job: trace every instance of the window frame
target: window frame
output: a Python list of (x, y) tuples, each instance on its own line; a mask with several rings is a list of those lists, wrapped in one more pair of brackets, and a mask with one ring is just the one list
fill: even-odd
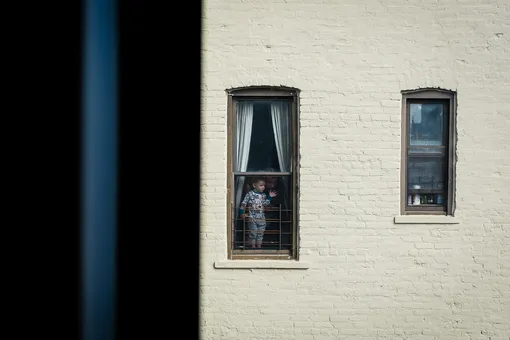
[[(401, 156), (400, 203), (401, 215), (439, 215), (454, 216), (455, 206), (456, 145), (457, 137), (456, 133), (457, 101), (456, 92), (437, 88), (422, 88), (424, 89), (409, 90), (401, 91), (402, 95), (401, 144)], [(446, 192), (447, 196), (445, 200), (446, 205), (445, 208), (440, 210), (415, 207), (412, 209), (407, 209), (408, 185), (407, 179), (408, 166), (409, 127), (410, 103), (429, 102), (446, 102), (448, 109), (448, 128), (447, 126), (448, 136), (445, 148), (447, 169), (445, 181), (447, 184)]]
[[(228, 98), (227, 107), (227, 198), (227, 255), (229, 260), (299, 260), (299, 255), (298, 214), (299, 208), (298, 204), (299, 190), (299, 116), (299, 100), (300, 90), (296, 88), (281, 86), (250, 86), (246, 87), (234, 88), (226, 90)], [(292, 200), (292, 249), (291, 254), (265, 253), (264, 250), (257, 250), (261, 253), (249, 253), (243, 254), (242, 251), (235, 251), (233, 248), (233, 240), (234, 222), (232, 213), (235, 196), (235, 174), (234, 163), (236, 139), (236, 99), (258, 98), (270, 100), (280, 98), (289, 99), (292, 101), (291, 110), (292, 155), (291, 170)], [(283, 172), (276, 172), (268, 173), (260, 172), (254, 173), (246, 172), (247, 175), (276, 175), (285, 173)]]

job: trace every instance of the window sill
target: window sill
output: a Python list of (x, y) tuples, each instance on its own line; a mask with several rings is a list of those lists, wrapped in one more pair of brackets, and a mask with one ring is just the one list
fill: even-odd
[(310, 263), (290, 260), (225, 260), (221, 261), (216, 261), (213, 266), (217, 269), (306, 269), (310, 268)]
[(458, 224), (459, 220), (455, 217), (451, 216), (435, 215), (401, 215), (399, 216), (395, 216), (394, 221), (395, 224)]

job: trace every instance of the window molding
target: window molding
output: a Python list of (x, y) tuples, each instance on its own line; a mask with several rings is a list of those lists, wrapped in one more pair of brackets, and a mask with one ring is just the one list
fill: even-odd
[(298, 269), (305, 270), (310, 268), (310, 262), (305, 262), (290, 260), (246, 260), (242, 261), (230, 260), (224, 260), (222, 261), (216, 261), (213, 266), (217, 269)]
[[(299, 109), (300, 105), (299, 100), (300, 90), (292, 87), (282, 86), (257, 85), (255, 86), (250, 86), (231, 88), (226, 90), (227, 96), (227, 132), (228, 136), (227, 141), (227, 199), (227, 261), (236, 260), (241, 260), (248, 265), (248, 261), (270, 261), (271, 263), (258, 268), (275, 268), (270, 266), (273, 261), (289, 261), (294, 262), (299, 261), (299, 220), (298, 216), (299, 206), (299, 164), (300, 160), (299, 147)], [(294, 193), (292, 195), (292, 216), (293, 220), (292, 231), (292, 254), (287, 254), (259, 251), (261, 252), (250, 252), (242, 254), (236, 254), (233, 248), (233, 222), (232, 205), (234, 202), (235, 182), (234, 177), (236, 173), (234, 170), (234, 152), (236, 124), (235, 113), (235, 101), (239, 99), (248, 99), (246, 98), (261, 99), (267, 98), (270, 100), (279, 98), (292, 100), (291, 112), (292, 154), (291, 172)], [(242, 268), (237, 265), (226, 265), (232, 268)], [(261, 171), (257, 175), (265, 175)]]
[[(401, 91), (402, 96), (401, 127), (401, 164), (400, 193), (400, 215), (416, 215), (435, 216), (439, 215), (448, 216), (454, 216), (455, 209), (456, 161), (457, 127), (456, 129), (457, 111), (457, 95), (456, 91), (438, 88), (418, 88), (420, 89), (406, 90)], [(446, 209), (441, 211), (437, 210), (430, 210), (428, 211), (424, 209), (412, 210), (407, 209), (408, 189), (407, 191), (408, 153), (408, 149), (409, 123), (408, 119), (409, 113), (409, 101), (431, 100), (446, 101), (448, 106), (448, 143), (446, 153), (447, 169), (445, 181), (447, 186)]]
[(453, 216), (437, 215), (402, 215), (394, 217), (394, 223), (397, 224), (459, 224), (460, 222), (458, 218)]
[(277, 97), (281, 96), (288, 97), (299, 97), (300, 90), (296, 88), (284, 86), (255, 85), (253, 86), (249, 86), (232, 88), (226, 90), (228, 96), (251, 97), (258, 97), (256, 96), (265, 97)]

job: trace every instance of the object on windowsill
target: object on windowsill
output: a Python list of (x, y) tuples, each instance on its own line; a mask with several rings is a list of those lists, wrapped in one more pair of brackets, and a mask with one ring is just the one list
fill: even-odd
[(442, 195), (438, 194), (437, 196), (436, 194), (436, 204), (443, 204), (443, 200)]
[(416, 193), (414, 196), (413, 205), (420, 205), (421, 201), (421, 199), (420, 194)]

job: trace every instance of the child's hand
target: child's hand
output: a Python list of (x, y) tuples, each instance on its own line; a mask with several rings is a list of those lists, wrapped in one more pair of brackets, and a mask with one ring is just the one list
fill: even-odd
[(247, 214), (242, 214), (241, 217), (243, 219), (247, 218)]
[(274, 197), (277, 196), (277, 192), (275, 191), (269, 191), (269, 195), (270, 197)]

